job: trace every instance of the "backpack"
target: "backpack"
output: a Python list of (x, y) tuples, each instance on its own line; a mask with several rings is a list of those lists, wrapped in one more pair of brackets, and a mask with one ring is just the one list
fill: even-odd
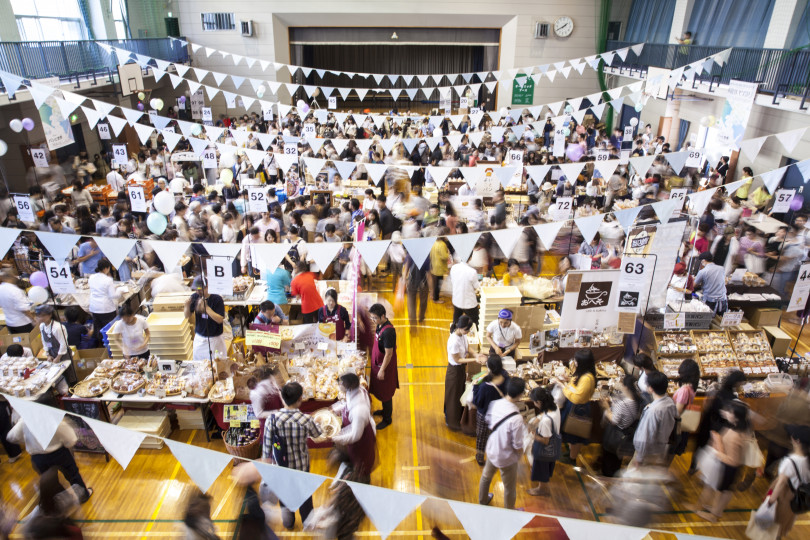
[(280, 436), (276, 426), (276, 415), (271, 415), (271, 454), (274, 461), (278, 466), (284, 467), (288, 467), (289, 463), (287, 449), (286, 440), (281, 437)]
[(794, 460), (788, 458), (793, 466), (800, 484), (796, 489), (792, 488), (792, 483), (788, 483), (789, 486), (794, 493), (794, 495), (790, 503), (790, 508), (794, 514), (802, 514), (810, 511), (810, 482), (803, 482), (798, 468)]

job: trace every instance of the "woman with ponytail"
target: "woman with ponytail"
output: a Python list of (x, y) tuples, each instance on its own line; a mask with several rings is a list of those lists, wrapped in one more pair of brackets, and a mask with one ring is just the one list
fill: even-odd
[(461, 431), (460, 422), (463, 410), (460, 400), (465, 389), (466, 375), (466, 364), (473, 362), (484, 363), (475, 356), (470, 354), (467, 335), (472, 325), (472, 321), (467, 315), (462, 315), (450, 328), (450, 336), (447, 343), (447, 356), (448, 362), (445, 379), (444, 413), (447, 427), (453, 431)]

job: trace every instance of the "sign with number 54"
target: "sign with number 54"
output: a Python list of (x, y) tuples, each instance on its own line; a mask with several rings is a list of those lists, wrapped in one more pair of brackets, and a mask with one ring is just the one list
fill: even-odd
[(73, 278), (67, 263), (61, 266), (52, 260), (45, 260), (46, 271), (51, 289), (54, 294), (67, 294), (76, 292)]

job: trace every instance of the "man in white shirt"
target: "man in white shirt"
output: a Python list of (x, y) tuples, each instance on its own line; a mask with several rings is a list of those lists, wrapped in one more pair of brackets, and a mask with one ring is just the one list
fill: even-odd
[(449, 274), (452, 287), (453, 323), (456, 323), (459, 318), (462, 314), (467, 315), (477, 326), (479, 321), (479, 306), (476, 293), (480, 286), (477, 271), (470, 266), (465, 261), (461, 261), (453, 264), (450, 269)]
[(119, 168), (114, 168), (111, 172), (107, 174), (106, 179), (108, 184), (112, 189), (115, 193), (122, 191), (125, 185), (125, 180), (123, 176), (119, 171)]
[(31, 310), (32, 306), (25, 292), (16, 285), (17, 279), (14, 275), (3, 271), (0, 275), (0, 305), (5, 315), (7, 330), (12, 334), (27, 333), (33, 331), (33, 314)]
[(258, 229), (261, 237), (263, 239), (267, 230), (271, 229), (276, 232), (277, 238), (280, 238), (280, 228), (277, 221), (271, 217), (270, 212), (265, 212), (261, 215), (263, 216), (261, 220), (255, 223), (255, 225)]
[(150, 151), (150, 155), (146, 162), (147, 178), (154, 178), (164, 176), (165, 167), (162, 159), (158, 156), (158, 152), (154, 149)]
[[(241, 270), (243, 275), (253, 275), (252, 268), (252, 255), (250, 247), (253, 244), (257, 244), (264, 243), (263, 238), (257, 226), (253, 226), (243, 240), (240, 255)], [(250, 269), (251, 273), (248, 273)]]
[(486, 338), (490, 345), (489, 355), (497, 355), (503, 358), (512, 356), (519, 345), (522, 338), (522, 332), (519, 326), (512, 321), (513, 315), (512, 311), (508, 309), (501, 309), (497, 320), (491, 322), (486, 329)]
[(190, 190), (191, 185), (182, 175), (178, 173), (169, 183), (169, 188), (172, 193), (176, 196), (182, 196)]
[(505, 397), (491, 402), (487, 410), (486, 421), (491, 431), (486, 446), (486, 460), (479, 485), (479, 504), (489, 505), (494, 495), (489, 490), (496, 469), (500, 472), (504, 493), (504, 508), (513, 509), (515, 505), (518, 464), (523, 453), (523, 442), (526, 435), (526, 427), (516, 404), (525, 391), (525, 382), (521, 378), (513, 377), (507, 380)]

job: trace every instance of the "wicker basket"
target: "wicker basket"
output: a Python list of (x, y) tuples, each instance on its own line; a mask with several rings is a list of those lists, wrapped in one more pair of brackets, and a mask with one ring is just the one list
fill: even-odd
[[(241, 446), (232, 446), (227, 443), (224, 443), (227, 451), (229, 454), (239, 458), (243, 458), (253, 460), (258, 459), (261, 455), (261, 437), (257, 437), (256, 439), (247, 445)], [(223, 433), (223, 443), (225, 437)]]

